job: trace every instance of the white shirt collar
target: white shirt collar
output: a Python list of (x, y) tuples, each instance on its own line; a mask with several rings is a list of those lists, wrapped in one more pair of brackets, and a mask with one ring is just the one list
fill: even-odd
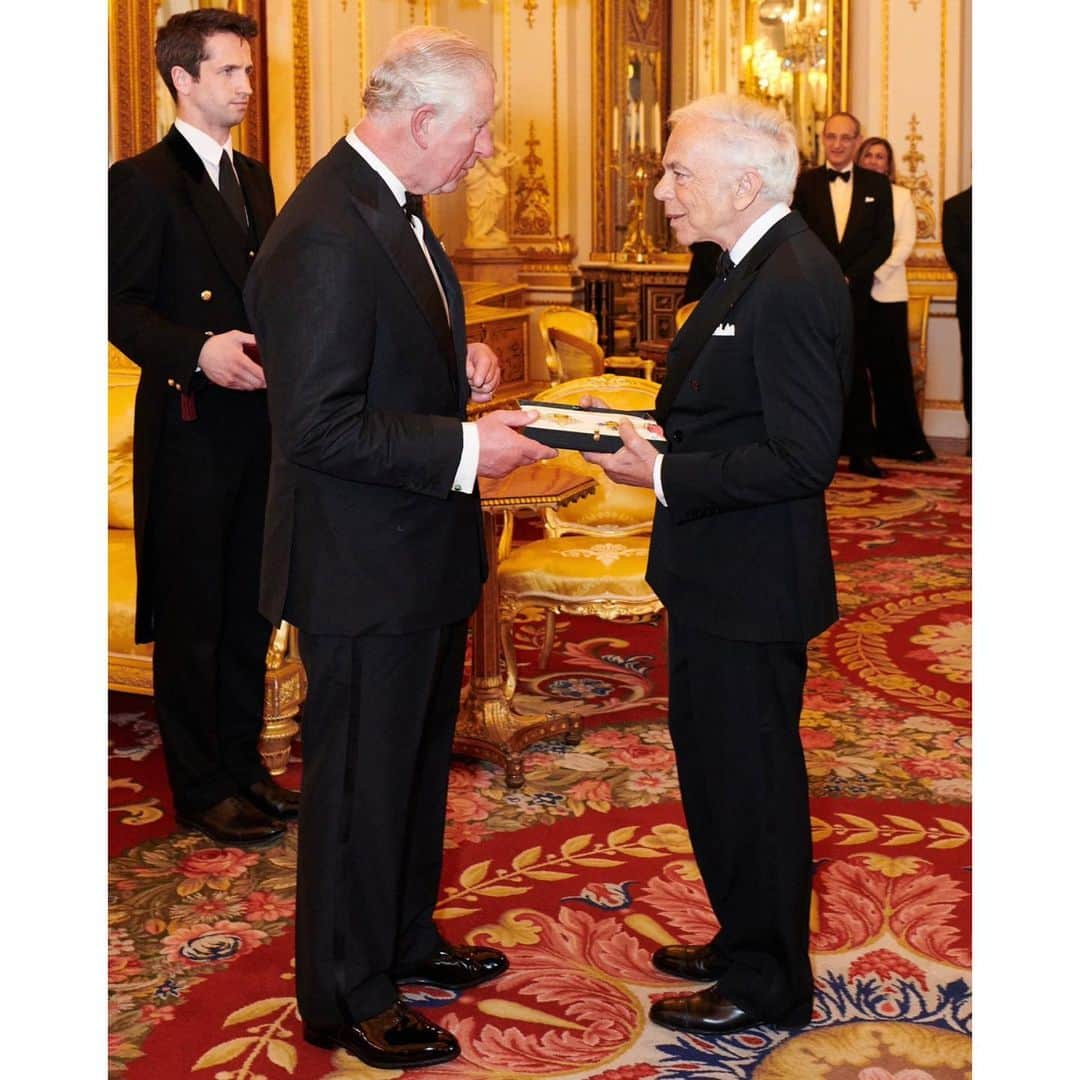
[(216, 182), (222, 149), (227, 152), (231, 162), (233, 158), (233, 152), (230, 133), (224, 145), (219, 144), (213, 137), (177, 117), (174, 121), (174, 125), (179, 133), (186, 139), (207, 167), (211, 176)]
[(769, 229), (776, 223), (791, 212), (789, 207), (781, 202), (772, 206), (753, 222), (748, 227), (732, 247), (729, 254), (733, 264), (738, 264)]
[(345, 136), (346, 141), (377, 173), (389, 187), (399, 206), (404, 207), (406, 189), (404, 185), (383, 161), (355, 134), (355, 130), (351, 129)]

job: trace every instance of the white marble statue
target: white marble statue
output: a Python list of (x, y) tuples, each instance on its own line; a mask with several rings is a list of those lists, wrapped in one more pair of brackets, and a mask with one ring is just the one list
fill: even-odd
[(517, 160), (517, 156), (497, 143), (492, 157), (478, 161), (466, 178), (466, 203), (468, 227), (464, 243), (464, 248), (479, 249), (505, 248), (509, 243), (508, 233), (498, 224), (504, 216), (509, 188), (506, 178), (506, 169)]

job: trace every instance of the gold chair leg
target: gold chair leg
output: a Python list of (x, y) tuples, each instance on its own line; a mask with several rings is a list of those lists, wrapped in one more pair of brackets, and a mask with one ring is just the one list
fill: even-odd
[(548, 665), (554, 641), (555, 627), (555, 608), (545, 608), (545, 636), (538, 662), (540, 670), (546, 670)]
[(517, 680), (517, 673), (516, 652), (513, 642), (513, 613), (509, 612), (500, 618), (499, 631), (502, 650), (506, 665), (505, 697), (511, 701), (516, 690)]

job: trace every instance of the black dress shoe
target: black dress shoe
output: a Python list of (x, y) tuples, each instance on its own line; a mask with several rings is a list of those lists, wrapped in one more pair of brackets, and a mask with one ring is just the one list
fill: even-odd
[(730, 1001), (717, 985), (693, 994), (664, 997), (654, 1002), (650, 1009), (650, 1018), (654, 1023), (669, 1029), (713, 1036), (728, 1034), (763, 1025), (787, 1028), (805, 1027), (811, 1020), (812, 1007), (809, 1003), (795, 1008), (777, 1019), (753, 1014)]
[(886, 476), (886, 472), (877, 465), (871, 457), (867, 456), (851, 456), (849, 463), (849, 471), (858, 474), (873, 478), (882, 478)]
[(925, 447), (914, 451), (906, 457), (906, 460), (916, 463), (923, 463), (936, 460), (936, 456), (933, 450), (929, 447)]
[(219, 843), (235, 845), (244, 845), (266, 843), (280, 838), (286, 832), (283, 826), (270, 818), (241, 797), (233, 795), (226, 798), (208, 809), (193, 813), (177, 810), (176, 817), (178, 823), (201, 832)]
[(303, 1030), (305, 1041), (324, 1049), (340, 1047), (373, 1068), (401, 1069), (434, 1065), (452, 1060), (460, 1054), (460, 1047), (453, 1035), (400, 1002), (374, 1017), (353, 1024), (329, 1028), (318, 1028), (305, 1024)]
[(696, 946), (680, 945), (664, 946), (653, 953), (652, 960), (654, 967), (667, 974), (686, 979), (702, 981), (714, 981), (722, 972), (721, 966), (713, 960), (710, 944)]
[(468, 946), (453, 946), (445, 944), (429, 956), (425, 962), (407, 973), (396, 976), (397, 983), (431, 985), (450, 990), (460, 990), (472, 987), (488, 981), (502, 974), (509, 966), (507, 957), (500, 951), (492, 948)]
[(291, 820), (298, 817), (300, 798), (299, 792), (283, 787), (270, 778), (258, 781), (243, 791), (243, 797), (265, 814), (278, 820)]

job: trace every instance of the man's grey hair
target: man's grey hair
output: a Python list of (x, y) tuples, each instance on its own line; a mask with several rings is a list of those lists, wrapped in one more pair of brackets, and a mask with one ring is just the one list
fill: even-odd
[(391, 40), (383, 57), (370, 76), (363, 98), (363, 104), (370, 115), (402, 110), (412, 110), (424, 104), (434, 105), (440, 112), (452, 106), (460, 107), (471, 97), (461, 92), (481, 75), (488, 75), (495, 82), (495, 70), (489, 57), (477, 44), (463, 34), (443, 27), (420, 26), (404, 30)]
[(763, 180), (762, 197), (789, 205), (793, 195), (799, 163), (795, 129), (781, 112), (742, 96), (718, 94), (698, 99), (672, 112), (668, 122), (673, 126), (686, 119), (697, 118), (710, 120), (718, 125), (716, 156), (736, 169), (755, 169)]

